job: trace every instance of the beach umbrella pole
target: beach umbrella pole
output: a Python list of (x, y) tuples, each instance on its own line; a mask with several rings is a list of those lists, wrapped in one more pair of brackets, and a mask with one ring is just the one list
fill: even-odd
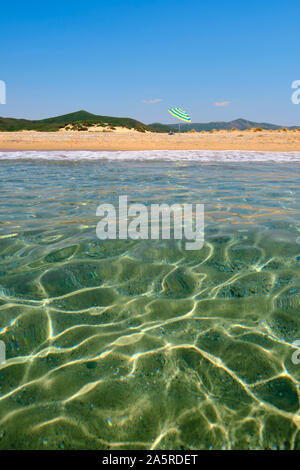
[[(183, 110), (179, 108), (171, 108), (168, 110), (170, 114), (171, 114), (180, 120), (190, 123), (191, 121), (191, 119), (189, 115)], [(180, 136), (180, 121), (178, 124), (178, 132)]]

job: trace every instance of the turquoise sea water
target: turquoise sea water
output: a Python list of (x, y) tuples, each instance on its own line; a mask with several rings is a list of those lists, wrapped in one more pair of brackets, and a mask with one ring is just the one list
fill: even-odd
[[(300, 155), (224, 152), (138, 152), (10, 153), (0, 152), (0, 339), (6, 344), (6, 362), (0, 365), (0, 449), (300, 449), (299, 381), (300, 364), (293, 364), (294, 342), (300, 339)], [(117, 204), (119, 195), (127, 195), (129, 203), (205, 203), (205, 245), (200, 251), (185, 251), (183, 242), (171, 240), (98, 240), (96, 236), (96, 207), (105, 202)]]

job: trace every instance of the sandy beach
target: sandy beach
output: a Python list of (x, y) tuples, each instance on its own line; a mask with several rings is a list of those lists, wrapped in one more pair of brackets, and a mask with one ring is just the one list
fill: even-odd
[(300, 130), (270, 130), (256, 131), (252, 130), (242, 131), (223, 131), (192, 133), (187, 133), (179, 135), (171, 135), (156, 133), (143, 133), (135, 131), (129, 132), (92, 132), (88, 131), (42, 132), (31, 131), (13, 132), (0, 132), (0, 150), (128, 150), (242, 150), (287, 152), (288, 151), (300, 151)]

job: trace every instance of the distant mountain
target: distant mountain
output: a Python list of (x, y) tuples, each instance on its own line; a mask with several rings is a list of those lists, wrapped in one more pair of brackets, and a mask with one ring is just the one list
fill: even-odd
[[(220, 122), (197, 123), (185, 124), (183, 121), (180, 125), (180, 128), (183, 132), (191, 130), (199, 131), (209, 131), (215, 129), (224, 129), (230, 130), (233, 128), (240, 130), (245, 130), (249, 128), (253, 128), (272, 129), (279, 129), (283, 127), (278, 125), (267, 123), (258, 123), (240, 118), (235, 120), (227, 122), (220, 121)], [(158, 132), (168, 132), (171, 130), (178, 130), (178, 124), (166, 124), (155, 123), (148, 125), (152, 128)], [(289, 128), (292, 129), (298, 126), (294, 126)]]
[(87, 125), (94, 124), (107, 125), (113, 127), (118, 126), (135, 129), (142, 132), (147, 130), (151, 130), (148, 126), (136, 120), (129, 118), (124, 118), (114, 117), (95, 115), (83, 110), (72, 113), (40, 120), (32, 120), (9, 118), (0, 117), (0, 131), (16, 131), (25, 130), (48, 131), (56, 131), (64, 127), (69, 124), (73, 124), (80, 130), (85, 130)]
[(164, 133), (173, 132), (178, 130), (178, 124), (175, 125), (171, 124), (170, 125), (166, 124), (157, 123), (153, 123), (148, 125), (150, 129), (154, 131), (155, 132)]

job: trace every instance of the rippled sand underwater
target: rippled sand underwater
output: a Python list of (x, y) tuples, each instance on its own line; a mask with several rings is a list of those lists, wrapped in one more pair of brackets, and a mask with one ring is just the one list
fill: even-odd
[[(299, 385), (300, 365), (292, 363), (293, 342), (300, 339), (300, 185), (299, 181), (300, 163), (278, 163), (154, 161), (9, 161), (1, 163), (0, 190), (0, 339), (6, 343), (7, 361), (0, 366), (0, 449), (300, 449)], [(125, 240), (99, 241), (96, 237), (96, 207), (103, 202), (117, 203), (118, 195), (128, 195), (129, 203), (205, 203), (205, 245), (200, 251), (186, 251), (182, 242), (173, 240), (141, 241)]]

